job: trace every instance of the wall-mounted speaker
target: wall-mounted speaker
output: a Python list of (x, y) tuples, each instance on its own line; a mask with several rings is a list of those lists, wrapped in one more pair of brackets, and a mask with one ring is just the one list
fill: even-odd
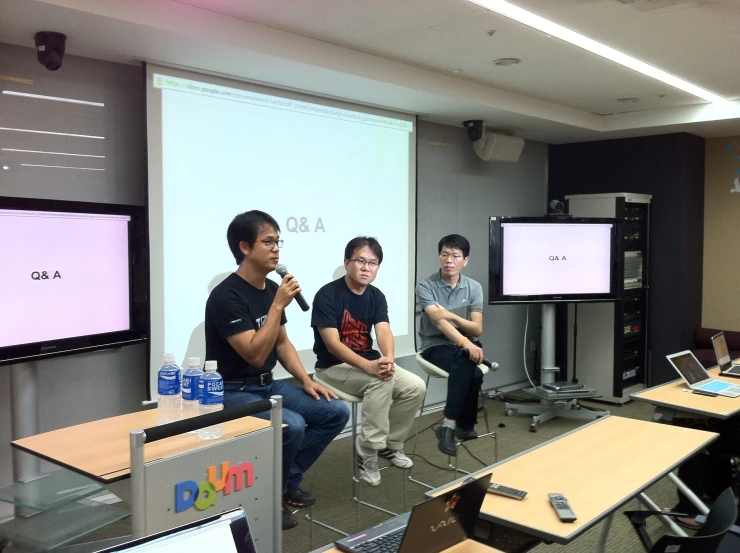
[(524, 145), (524, 140), (521, 138), (490, 132), (485, 132), (482, 138), (473, 143), (474, 150), (479, 157), (485, 161), (518, 162)]

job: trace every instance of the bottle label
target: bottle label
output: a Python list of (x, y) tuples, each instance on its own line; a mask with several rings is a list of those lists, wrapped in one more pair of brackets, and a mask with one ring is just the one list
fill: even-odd
[(158, 394), (166, 396), (179, 394), (181, 389), (181, 377), (179, 369), (175, 368), (174, 370), (159, 371), (158, 376)]
[(223, 388), (223, 379), (215, 379), (213, 380), (200, 380), (203, 384), (203, 391), (200, 403), (204, 405), (218, 405), (223, 403), (223, 397), (224, 393)]
[(199, 392), (199, 386), (200, 376), (196, 375), (184, 375), (182, 379), (182, 396), (183, 400), (190, 401), (199, 399), (198, 390)]

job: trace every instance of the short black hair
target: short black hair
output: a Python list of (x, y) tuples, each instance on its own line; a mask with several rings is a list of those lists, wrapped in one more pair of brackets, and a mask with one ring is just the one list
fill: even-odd
[(451, 234), (443, 237), (438, 244), (438, 254), (441, 254), (442, 248), (446, 246), (452, 249), (457, 249), (461, 250), (465, 258), (469, 257), (470, 247), (469, 241), (464, 237), (458, 234)]
[(345, 253), (344, 258), (348, 260), (351, 259), (354, 252), (357, 248), (369, 247), (378, 259), (378, 263), (382, 263), (383, 257), (383, 251), (377, 239), (372, 237), (359, 236), (349, 241), (345, 249)]
[(235, 217), (230, 224), (227, 230), (227, 239), (229, 246), (238, 266), (244, 259), (244, 255), (241, 251), (240, 244), (243, 241), (248, 243), (250, 247), (254, 247), (254, 244), (261, 230), (265, 227), (271, 227), (280, 233), (280, 227), (276, 220), (271, 216), (263, 211), (256, 210), (252, 210), (240, 214)]

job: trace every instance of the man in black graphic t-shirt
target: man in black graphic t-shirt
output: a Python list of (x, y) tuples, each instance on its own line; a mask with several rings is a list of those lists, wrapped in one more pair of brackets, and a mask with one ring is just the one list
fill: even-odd
[[(349, 415), (347, 407), (325, 388), (313, 382), (306, 372), (293, 345), (287, 335), (285, 309), (301, 290), (293, 275), (286, 275), (280, 285), (265, 277), (277, 267), (281, 243), (278, 223), (266, 213), (254, 210), (238, 215), (229, 226), (227, 233), (228, 242), (239, 268), (212, 291), (207, 302), (205, 315), (206, 359), (218, 361), (218, 369), (224, 379), (224, 403), (227, 408), (246, 404), (275, 395), (283, 396), (283, 421), (287, 426), (283, 433), (283, 529), (292, 528), (298, 524), (288, 507), (307, 507), (316, 501), (312, 493), (300, 489), (303, 475), (333, 439), (346, 425)], [(277, 361), (301, 384), (302, 388), (272, 378), (272, 371)], [(269, 412), (257, 416), (268, 419)]]
[[(350, 394), (363, 396), (361, 429), (355, 445), (359, 458), (361, 479), (376, 487), (380, 482), (378, 455), (383, 456), (399, 468), (409, 468), (414, 464), (401, 450), (426, 391), (421, 378), (394, 364), (394, 339), (389, 323), (387, 302), (382, 292), (371, 284), (376, 276), (384, 253), (375, 238), (359, 237), (350, 241), (345, 250), (345, 276), (326, 285), (319, 290), (314, 299), (311, 324), (314, 330), (317, 376), (327, 383)], [(380, 351), (374, 350), (370, 330), (374, 325)]]

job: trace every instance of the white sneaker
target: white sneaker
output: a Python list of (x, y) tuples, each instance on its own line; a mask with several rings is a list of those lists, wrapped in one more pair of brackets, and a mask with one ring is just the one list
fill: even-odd
[(362, 480), (374, 487), (380, 485), (381, 477), (378, 465), (378, 456), (376, 450), (370, 455), (363, 453), (363, 449), (361, 446), (360, 436), (358, 435), (356, 439), (355, 446), (357, 455), (360, 478)]
[(413, 466), (413, 461), (400, 450), (395, 450), (387, 448), (378, 452), (378, 455), (388, 460), (392, 464), (397, 467), (403, 469), (407, 469)]

